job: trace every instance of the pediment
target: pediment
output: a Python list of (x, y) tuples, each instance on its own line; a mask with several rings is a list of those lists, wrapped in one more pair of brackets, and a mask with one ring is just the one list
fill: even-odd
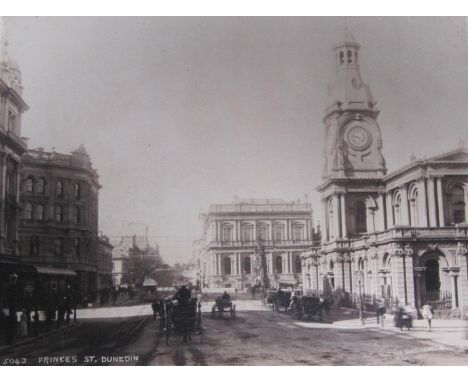
[(429, 159), (429, 161), (434, 162), (453, 162), (468, 161), (468, 152), (464, 149), (460, 149), (453, 152), (443, 154)]

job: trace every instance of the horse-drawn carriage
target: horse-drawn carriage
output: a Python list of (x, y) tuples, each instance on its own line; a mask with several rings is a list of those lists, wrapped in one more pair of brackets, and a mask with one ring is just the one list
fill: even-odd
[(200, 334), (200, 342), (202, 342), (202, 335), (204, 329), (201, 324), (201, 305), (196, 298), (192, 298), (188, 301), (184, 303), (180, 303), (179, 301), (172, 298), (164, 299), (152, 304), (153, 312), (153, 317), (156, 318), (159, 314), (160, 320), (160, 332), (163, 332), (166, 336), (166, 343), (168, 344), (171, 336), (175, 337), (179, 345), (181, 338), (184, 343), (185, 342), (191, 341), (192, 334)]
[(229, 312), (231, 318), (234, 319), (236, 318), (236, 307), (231, 300), (227, 294), (224, 295), (215, 299), (215, 304), (212, 306), (211, 315), (212, 318), (222, 318), (224, 312)]
[(291, 310), (291, 299), (292, 293), (290, 292), (278, 290), (274, 295), (273, 298), (272, 310), (275, 311), (282, 312), (286, 312), (290, 310)]
[(304, 296), (296, 299), (294, 305), (296, 318), (300, 320), (311, 320), (321, 322), (323, 315), (323, 302), (321, 302), (320, 298), (313, 296)]

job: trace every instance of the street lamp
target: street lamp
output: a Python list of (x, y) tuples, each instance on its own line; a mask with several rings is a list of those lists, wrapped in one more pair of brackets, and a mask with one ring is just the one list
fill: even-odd
[(363, 308), (362, 289), (363, 270), (359, 270), (354, 273), (358, 281), (358, 286), (359, 294), (358, 298), (359, 298), (358, 304), (358, 308), (359, 318), (361, 320), (362, 324), (364, 324), (363, 313)]

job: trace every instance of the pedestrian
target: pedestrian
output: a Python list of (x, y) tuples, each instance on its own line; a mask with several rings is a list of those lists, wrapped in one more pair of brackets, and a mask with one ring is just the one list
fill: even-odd
[(382, 327), (384, 327), (384, 316), (386, 312), (385, 299), (383, 298), (379, 300), (377, 307), (376, 315), (377, 317), (377, 323), (378, 325), (380, 321)]
[(112, 303), (115, 307), (117, 299), (118, 295), (118, 291), (115, 289), (113, 289), (112, 292)]
[(23, 337), (27, 336), (28, 334), (28, 325), (27, 314), (26, 310), (23, 309), (22, 313), (20, 317), (20, 321), (18, 327), (18, 336)]
[(423, 318), (427, 319), (428, 325), (428, 331), (432, 332), (431, 323), (433, 316), (433, 310), (432, 306), (428, 303), (426, 303), (422, 308), (422, 314)]

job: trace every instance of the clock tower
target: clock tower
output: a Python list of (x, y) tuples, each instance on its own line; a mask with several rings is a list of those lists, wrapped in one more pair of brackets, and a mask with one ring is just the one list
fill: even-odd
[(379, 112), (376, 107), (376, 102), (373, 97), (368, 86), (362, 81), (359, 69), (359, 46), (350, 32), (346, 31), (341, 42), (334, 47), (336, 63), (336, 77), (335, 82), (329, 90), (329, 95), (324, 119), (325, 129), (325, 159), (323, 177), (327, 179), (334, 178), (380, 178), (386, 174), (385, 161), (382, 154), (382, 141), (380, 129), (376, 120)]

